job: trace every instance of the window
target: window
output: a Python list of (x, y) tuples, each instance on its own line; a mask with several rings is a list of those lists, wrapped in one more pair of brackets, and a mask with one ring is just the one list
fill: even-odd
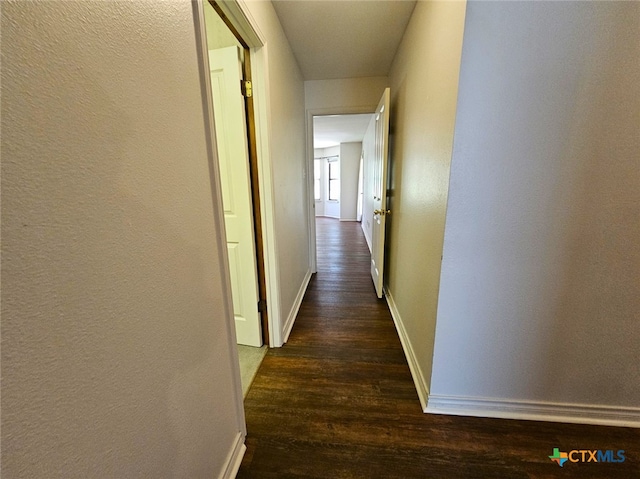
[(338, 159), (333, 159), (328, 161), (328, 166), (329, 178), (328, 182), (329, 190), (329, 195), (328, 197), (329, 201), (339, 201), (340, 197), (340, 165)]
[(316, 201), (321, 200), (321, 174), (322, 160), (318, 159), (314, 159), (314, 197)]

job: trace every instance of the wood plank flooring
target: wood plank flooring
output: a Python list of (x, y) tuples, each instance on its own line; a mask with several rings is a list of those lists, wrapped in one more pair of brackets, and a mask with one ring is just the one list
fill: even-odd
[[(246, 397), (247, 451), (238, 474), (240, 478), (536, 478), (640, 478), (640, 432), (636, 429), (423, 414), (394, 325), (385, 301), (376, 298), (369, 272), (369, 253), (359, 223), (319, 218), (317, 223), (318, 237), (318, 273), (312, 279), (288, 343), (282, 348), (269, 350)], [(627, 460), (620, 464), (567, 463), (561, 468), (548, 458), (555, 446), (564, 451), (575, 449), (625, 449)]]

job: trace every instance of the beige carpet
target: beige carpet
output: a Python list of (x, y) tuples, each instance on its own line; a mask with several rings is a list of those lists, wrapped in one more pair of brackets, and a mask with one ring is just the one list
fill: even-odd
[(245, 397), (263, 359), (266, 354), (268, 349), (266, 345), (259, 348), (250, 346), (238, 345), (239, 357), (243, 395)]

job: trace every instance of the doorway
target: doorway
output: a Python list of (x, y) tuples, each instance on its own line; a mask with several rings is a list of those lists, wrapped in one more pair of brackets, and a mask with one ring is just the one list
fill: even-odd
[(253, 112), (250, 64), (250, 50), (237, 32), (227, 24), (226, 18), (215, 2), (204, 2), (203, 7), (211, 96), (215, 126), (215, 136), (224, 213), (231, 292), (243, 395), (247, 393), (249, 387), (266, 352), (269, 335), (261, 219), (259, 182), (257, 176), (257, 152)]
[[(373, 113), (312, 115), (313, 167), (314, 218), (328, 217), (343, 221), (361, 222), (362, 214), (362, 186), (364, 178), (367, 173), (362, 162), (365, 135), (374, 115)], [(316, 237), (314, 227), (314, 235), (312, 239), (317, 250), (316, 242), (321, 241), (321, 237)]]
[[(349, 196), (352, 207), (340, 206), (340, 221), (357, 221), (361, 217), (361, 227), (371, 254), (371, 273), (378, 297), (383, 297), (383, 287), (384, 244), (386, 225), (386, 217), (392, 212), (386, 208), (389, 137), (389, 116), (390, 90), (387, 86), (383, 92), (380, 100), (374, 112), (370, 113), (365, 110), (356, 108), (349, 112), (325, 110), (307, 110), (307, 156), (310, 166), (315, 161), (317, 148), (321, 146), (329, 147), (330, 143), (320, 143), (324, 140), (339, 144), (340, 151), (339, 158), (346, 150), (346, 146), (356, 141), (360, 144), (359, 151), (356, 147), (353, 163), (353, 194)], [(314, 199), (310, 198), (310, 209), (309, 235), (311, 258), (311, 270), (317, 273), (316, 209)], [(340, 123), (352, 120), (362, 116), (361, 122), (357, 128), (357, 136), (341, 136), (350, 130)], [(314, 191), (316, 178), (312, 177), (309, 181), (309, 191)], [(345, 195), (340, 191), (341, 201), (344, 202)], [(327, 124), (323, 132), (323, 121)], [(343, 168), (340, 172), (342, 181)], [(322, 133), (327, 133), (326, 139)]]

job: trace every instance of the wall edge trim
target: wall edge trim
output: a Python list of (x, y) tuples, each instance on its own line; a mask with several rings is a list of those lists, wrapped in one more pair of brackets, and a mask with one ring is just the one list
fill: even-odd
[(385, 285), (384, 290), (384, 295), (401, 342), (403, 350), (409, 366), (423, 412), (427, 412), (427, 406), (430, 397), (428, 385), (420, 368), (411, 342), (405, 328), (396, 304), (391, 293)]
[(640, 408), (582, 404), (576, 403), (558, 403), (539, 401), (528, 401), (497, 398), (471, 397), (430, 394), (426, 413), (511, 419), (544, 421), (568, 423), (611, 426), (640, 428)]
[(245, 0), (218, 0), (217, 3), (219, 7), (231, 21), (242, 37), (247, 43), (250, 48), (263, 46), (266, 42), (266, 38), (260, 30), (247, 5)]
[(311, 269), (308, 269), (303, 280), (293, 305), (287, 319), (283, 329), (283, 344), (287, 342), (295, 321), (305, 294), (312, 276)]
[(220, 479), (232, 479), (236, 477), (247, 448), (244, 441), (245, 437), (243, 433), (239, 431), (234, 444), (228, 455), (226, 463), (220, 476)]
[(192, 4), (194, 27), (196, 42), (198, 67), (201, 90), (204, 126), (206, 132), (207, 156), (210, 177), (209, 181), (212, 195), (212, 201), (213, 223), (215, 227), (215, 236), (221, 247), (218, 252), (221, 280), (226, 328), (229, 335), (228, 342), (231, 367), (233, 374), (235, 406), (238, 422), (242, 437), (246, 436), (246, 423), (243, 400), (240, 370), (237, 358), (237, 343), (230, 278), (229, 261), (226, 243), (224, 213), (222, 205), (222, 195), (219, 164), (216, 142), (216, 135), (213, 108), (213, 96), (211, 88), (209, 59), (205, 28), (204, 0), (196, 0)]

